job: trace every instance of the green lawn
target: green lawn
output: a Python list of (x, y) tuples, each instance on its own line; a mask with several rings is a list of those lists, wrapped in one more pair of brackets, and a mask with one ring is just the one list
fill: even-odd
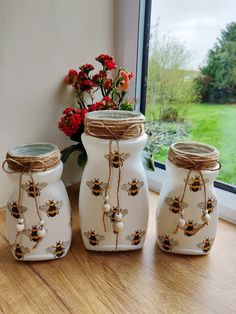
[[(232, 184), (236, 184), (236, 105), (220, 105), (198, 104), (191, 104), (189, 108), (183, 115), (185, 119), (186, 128), (188, 129), (188, 135), (183, 138), (208, 143), (214, 146), (219, 150), (221, 155), (220, 159), (222, 164), (222, 169), (218, 179)], [(153, 154), (155, 159), (161, 161), (165, 161), (168, 149), (168, 145), (164, 145), (158, 153)], [(147, 120), (151, 117), (148, 109), (146, 114)], [(179, 140), (178, 138), (173, 138), (174, 141)]]

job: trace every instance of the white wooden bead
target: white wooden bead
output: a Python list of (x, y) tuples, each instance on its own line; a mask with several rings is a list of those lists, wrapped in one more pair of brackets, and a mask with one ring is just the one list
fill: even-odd
[(24, 223), (24, 219), (23, 218), (19, 218), (19, 220), (18, 218), (19, 224), (23, 224)]
[(103, 211), (106, 212), (106, 213), (110, 211), (111, 207), (111, 205), (107, 203), (106, 202), (103, 206)]
[(44, 225), (45, 223), (46, 222), (42, 219), (41, 221), (40, 219), (40, 225)]
[(121, 213), (115, 213), (115, 214), (113, 219), (117, 222), (121, 222), (123, 217)]
[(181, 218), (180, 217), (177, 221), (177, 223), (178, 227), (183, 228), (185, 225), (185, 220)]
[(113, 221), (113, 231), (114, 233), (118, 233), (122, 231), (124, 227), (124, 223), (121, 221), (117, 222), (119, 221), (115, 221), (114, 223)]
[(104, 197), (105, 201), (108, 201), (110, 197), (107, 195), (105, 196)]
[(41, 237), (45, 237), (46, 235), (46, 230), (44, 227), (43, 229), (39, 229), (37, 233), (38, 236)]
[(25, 228), (25, 225), (23, 224), (18, 224), (17, 223), (16, 228), (18, 232), (22, 232)]
[(203, 215), (202, 219), (203, 217), (203, 221), (208, 222), (210, 221), (210, 215), (208, 214), (204, 215)]

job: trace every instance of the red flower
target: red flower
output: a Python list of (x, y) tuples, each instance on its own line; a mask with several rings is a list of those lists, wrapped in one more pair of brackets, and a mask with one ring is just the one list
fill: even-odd
[(95, 104), (89, 105), (88, 108), (88, 112), (95, 111), (98, 109), (96, 102)]
[(69, 85), (73, 84), (74, 79), (77, 75), (78, 74), (76, 70), (72, 69), (68, 71), (68, 73), (65, 78), (65, 82), (68, 86)]
[(104, 85), (106, 89), (110, 89), (112, 85), (112, 79), (106, 79)]
[(134, 76), (134, 74), (132, 72), (128, 73), (127, 71), (128, 75), (130, 81)]
[(82, 120), (81, 122), (81, 118), (80, 114), (76, 114), (68, 116), (63, 116), (59, 122), (58, 123), (58, 128), (64, 132), (67, 136), (71, 136), (75, 133), (77, 132), (80, 127)]
[(94, 87), (95, 86), (94, 82), (93, 82), (90, 80), (84, 80), (80, 81), (77, 85), (77, 86), (82, 92), (87, 91), (88, 91)]
[(113, 59), (109, 59), (104, 61), (104, 65), (108, 71), (109, 70), (116, 69), (117, 66)]
[(119, 72), (118, 81), (117, 86), (118, 90), (127, 92), (129, 87), (129, 73), (122, 69)]
[(72, 115), (78, 112), (76, 111), (79, 110), (73, 107), (70, 107), (66, 108), (63, 112), (63, 114), (68, 115)]
[(82, 65), (82, 66), (78, 68), (83, 72), (88, 73), (93, 70), (94, 70), (94, 69), (93, 65), (89, 64), (84, 64), (86, 65)]

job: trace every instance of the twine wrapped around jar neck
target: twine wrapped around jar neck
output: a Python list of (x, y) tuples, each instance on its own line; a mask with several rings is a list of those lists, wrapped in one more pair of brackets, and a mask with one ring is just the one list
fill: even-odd
[(134, 112), (117, 111), (113, 112), (109, 111), (103, 111), (101, 112), (96, 112), (97, 114), (95, 116), (94, 112), (86, 115), (84, 125), (86, 134), (95, 137), (104, 139), (125, 140), (134, 138), (138, 137), (144, 133), (144, 117), (142, 114), (132, 113)]
[(219, 153), (217, 149), (212, 146), (206, 144), (195, 142), (178, 142), (180, 143), (175, 143), (170, 146), (168, 154), (168, 160), (176, 166), (182, 168), (192, 170), (199, 170), (197, 171), (206, 170), (211, 170), (209, 171), (220, 170), (221, 166), (219, 159)]

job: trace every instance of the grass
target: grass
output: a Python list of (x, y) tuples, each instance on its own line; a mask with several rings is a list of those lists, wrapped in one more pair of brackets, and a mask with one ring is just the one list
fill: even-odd
[[(233, 184), (236, 184), (236, 105), (226, 105), (204, 104), (191, 104), (187, 110), (180, 115), (185, 118), (185, 126), (188, 131), (182, 139), (186, 139), (208, 143), (216, 147), (220, 152), (220, 160), (222, 164), (222, 169), (217, 179)], [(167, 156), (168, 145), (163, 145), (159, 151), (153, 151), (154, 159), (161, 161), (165, 161)], [(148, 109), (146, 116), (148, 121), (153, 116)], [(177, 138), (172, 138), (173, 141), (180, 140)]]

